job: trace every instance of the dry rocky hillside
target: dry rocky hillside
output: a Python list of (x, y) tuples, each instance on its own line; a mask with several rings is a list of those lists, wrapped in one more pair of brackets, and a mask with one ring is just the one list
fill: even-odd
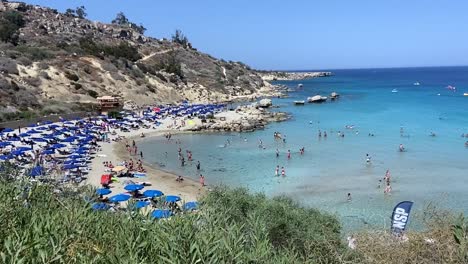
[(219, 60), (194, 49), (183, 35), (179, 35), (173, 40), (160, 40), (143, 35), (144, 30), (124, 17), (110, 24), (89, 21), (79, 11), (62, 14), (53, 9), (21, 3), (0, 1), (0, 120), (12, 119), (33, 113), (37, 114), (58, 113), (87, 109), (94, 103), (97, 96), (113, 95), (142, 104), (147, 103), (172, 103), (187, 99), (195, 102), (218, 101), (259, 94), (271, 90), (272, 86), (266, 82), (254, 71), (242, 63)]

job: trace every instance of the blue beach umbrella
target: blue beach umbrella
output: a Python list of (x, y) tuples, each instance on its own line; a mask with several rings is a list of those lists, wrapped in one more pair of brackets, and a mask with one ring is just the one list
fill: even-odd
[(33, 167), (29, 175), (33, 177), (39, 176), (44, 174), (44, 168), (40, 166), (35, 166), (37, 167)]
[(52, 149), (48, 149), (43, 151), (42, 150), (42, 154), (49, 155), (53, 154), (56, 152)]
[(153, 211), (152, 216), (157, 219), (167, 218), (171, 216), (172, 214), (173, 213), (169, 210), (162, 210), (158, 209), (158, 210)]
[(65, 147), (68, 145), (57, 143), (59, 144), (54, 144), (49, 148), (55, 148), (56, 149)]
[(11, 145), (11, 142), (0, 142), (0, 147), (5, 147)]
[(17, 147), (16, 150), (19, 151), (29, 151), (33, 149), (29, 147), (28, 147)]
[(108, 204), (104, 203), (95, 203), (92, 205), (92, 209), (97, 211), (102, 210), (107, 210), (111, 207)]
[(158, 190), (147, 190), (143, 192), (143, 196), (150, 198), (152, 198), (159, 197), (164, 195), (163, 192), (162, 192)]
[(27, 137), (31, 135), (28, 133), (22, 133), (17, 136), (23, 137)]
[(14, 150), (16, 151), (12, 151), (11, 154), (15, 156), (18, 156), (23, 154), (25, 152), (20, 150)]
[(131, 196), (126, 194), (120, 194), (113, 196), (109, 198), (109, 201), (114, 203), (127, 201), (128, 200), (132, 197)]
[(13, 132), (14, 130), (10, 128), (5, 128), (5, 129), (1, 131), (7, 133), (9, 132)]
[(74, 169), (78, 168), (78, 166), (73, 164), (71, 164), (63, 166), (63, 169), (68, 170)]
[(185, 211), (186, 210), (188, 211), (190, 210), (194, 210), (198, 209), (198, 203), (195, 201), (191, 201), (193, 202), (189, 202), (185, 203), (183, 207)]
[(75, 141), (77, 139), (74, 137), (69, 137), (67, 138), (62, 140), (62, 142), (66, 142), (70, 143)]
[(13, 141), (21, 141), (21, 138), (17, 137), (13, 137), (15, 138), (11, 138), (8, 140)]
[(38, 134), (43, 132), (41, 132), (33, 129), (27, 132), (30, 134)]
[(178, 196), (172, 195), (168, 195), (170, 196), (166, 196), (166, 202), (176, 202), (181, 200), (182, 199)]
[(136, 210), (137, 209), (140, 209), (149, 205), (151, 203), (148, 201), (137, 201), (134, 206)]
[(26, 126), (32, 128), (38, 126), (36, 124), (33, 124)]
[(33, 138), (32, 140), (35, 142), (47, 142), (47, 140), (42, 138)]
[(130, 184), (124, 187), (124, 189), (128, 191), (135, 192), (133, 191), (138, 191), (144, 188), (144, 186), (140, 184)]
[(8, 160), (14, 158), (10, 155), (0, 155), (0, 160), (5, 160), (3, 161)]
[(99, 195), (107, 195), (111, 193), (112, 191), (109, 189), (104, 188), (100, 188), (96, 190), (96, 193)]

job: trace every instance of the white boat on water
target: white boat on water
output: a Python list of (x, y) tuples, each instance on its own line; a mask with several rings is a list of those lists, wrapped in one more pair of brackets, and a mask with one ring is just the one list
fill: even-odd
[(415, 82), (414, 84), (413, 82), (413, 85), (418, 86), (421, 84), (419, 82)]
[(465, 93), (462, 95), (467, 96), (468, 96), (468, 93)]
[(392, 92), (393, 93), (397, 93), (399, 91), (397, 89), (393, 89)]
[(317, 96), (308, 97), (307, 100), (310, 103), (321, 103), (326, 101), (327, 99), (327, 97), (319, 95), (315, 95)]
[(305, 101), (303, 100), (297, 100), (299, 101), (294, 101), (294, 104), (297, 105), (304, 105), (305, 103)]

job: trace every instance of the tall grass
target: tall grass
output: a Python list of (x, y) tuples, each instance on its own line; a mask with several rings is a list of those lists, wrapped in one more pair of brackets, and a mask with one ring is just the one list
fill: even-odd
[(268, 198), (261, 194), (250, 194), (244, 189), (215, 188), (201, 202), (201, 207), (198, 212), (180, 214), (166, 220), (156, 220), (135, 211), (95, 212), (84, 198), (93, 196), (93, 190), (88, 187), (78, 188), (68, 188), (52, 184), (43, 184), (14, 179), (15, 168), (6, 168), (0, 176), (0, 263), (468, 263), (468, 223), (464, 218), (449, 217), (445, 214), (428, 212), (427, 231), (408, 234), (409, 240), (404, 242), (384, 232), (367, 232), (356, 234), (357, 250), (349, 250), (344, 246), (340, 233), (340, 224), (334, 217), (312, 209), (302, 207), (286, 197)]
[(53, 186), (3, 179), (0, 184), (0, 263), (7, 263), (308, 263), (340, 263), (340, 257), (344, 249), (339, 240), (339, 225), (336, 219), (313, 210), (302, 208), (284, 198), (272, 200), (260, 195), (251, 195), (242, 189), (231, 190), (219, 189), (209, 194), (201, 203), (201, 210), (196, 213), (189, 213), (175, 216), (167, 220), (154, 220), (146, 216), (129, 211), (115, 212), (94, 212), (83, 198), (83, 193), (90, 193), (90, 190), (73, 190), (69, 189), (55, 190)]

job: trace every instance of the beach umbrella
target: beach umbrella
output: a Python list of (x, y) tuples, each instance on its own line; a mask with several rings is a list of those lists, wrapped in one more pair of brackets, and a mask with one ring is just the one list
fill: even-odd
[(123, 202), (128, 200), (132, 197), (130, 195), (124, 194), (120, 194), (113, 196), (109, 198), (109, 201), (112, 202), (116, 203), (119, 202)]
[(38, 176), (43, 175), (44, 172), (44, 168), (40, 166), (35, 166), (37, 167), (33, 167), (29, 175), (33, 177), (34, 177)]
[(52, 124), (48, 126), (51, 130), (52, 129), (60, 127), (61, 126), (54, 124)]
[(74, 137), (69, 137), (67, 138), (62, 140), (62, 142), (66, 142), (70, 143), (75, 141), (77, 139)]
[(7, 133), (9, 132), (13, 132), (14, 130), (10, 128), (5, 128), (5, 129), (1, 131)]
[(144, 188), (144, 186), (140, 184), (130, 184), (126, 186), (125, 185), (124, 189), (131, 192), (138, 191)]
[(22, 133), (17, 136), (23, 137), (27, 137), (31, 135), (28, 133)]
[(53, 154), (56, 152), (52, 149), (48, 149), (43, 151), (42, 150), (42, 154), (49, 155)]
[(65, 147), (68, 145), (57, 143), (59, 144), (54, 144), (51, 146), (49, 147), (52, 148), (56, 149)]
[(29, 147), (28, 147), (17, 147), (16, 150), (19, 151), (29, 151), (33, 149)]
[(23, 154), (25, 152), (20, 150), (14, 150), (16, 151), (12, 151), (11, 154), (15, 156), (18, 156)]
[(151, 203), (148, 201), (137, 201), (134, 206), (136, 210), (137, 209), (140, 209), (149, 205)]
[(163, 192), (162, 192), (158, 190), (147, 190), (143, 192), (143, 196), (147, 197), (148, 198), (152, 198), (159, 197), (164, 195)]
[(108, 210), (110, 207), (111, 206), (105, 203), (95, 203), (92, 205), (92, 209), (97, 211), (102, 210)]
[(100, 188), (96, 190), (96, 193), (99, 195), (107, 195), (111, 193), (112, 191), (109, 189), (104, 188)]
[(12, 158), (14, 158), (10, 155), (0, 155), (0, 160), (5, 160), (3, 161), (8, 160)]
[(82, 154), (86, 154), (89, 152), (85, 150), (78, 150), (73, 153)]
[(47, 142), (47, 140), (42, 138), (33, 138), (32, 140), (35, 142)]
[(13, 141), (21, 141), (21, 138), (17, 137), (13, 137), (15, 138), (11, 138), (8, 140)]
[(162, 210), (158, 209), (158, 210), (153, 211), (152, 216), (157, 219), (167, 218), (171, 216), (172, 214), (173, 213), (169, 210)]
[(26, 126), (32, 128), (38, 126), (36, 124), (33, 124)]
[(120, 172), (128, 168), (124, 167), (125, 166), (117, 166), (113, 168), (112, 171), (115, 172)]
[(191, 201), (193, 202), (189, 202), (185, 203), (183, 207), (185, 211), (186, 210), (188, 211), (190, 210), (194, 210), (198, 209), (198, 203), (195, 201)]
[(166, 202), (176, 202), (181, 200), (182, 199), (178, 196), (172, 195), (168, 195), (170, 196), (166, 196)]
[(34, 134), (43, 133), (41, 132), (33, 129), (27, 132), (30, 134)]
[(0, 142), (0, 147), (5, 147), (11, 145), (11, 142)]
[(65, 165), (64, 164), (63, 169), (68, 170), (74, 169), (78, 168), (78, 166), (73, 164), (67, 164), (69, 165)]

